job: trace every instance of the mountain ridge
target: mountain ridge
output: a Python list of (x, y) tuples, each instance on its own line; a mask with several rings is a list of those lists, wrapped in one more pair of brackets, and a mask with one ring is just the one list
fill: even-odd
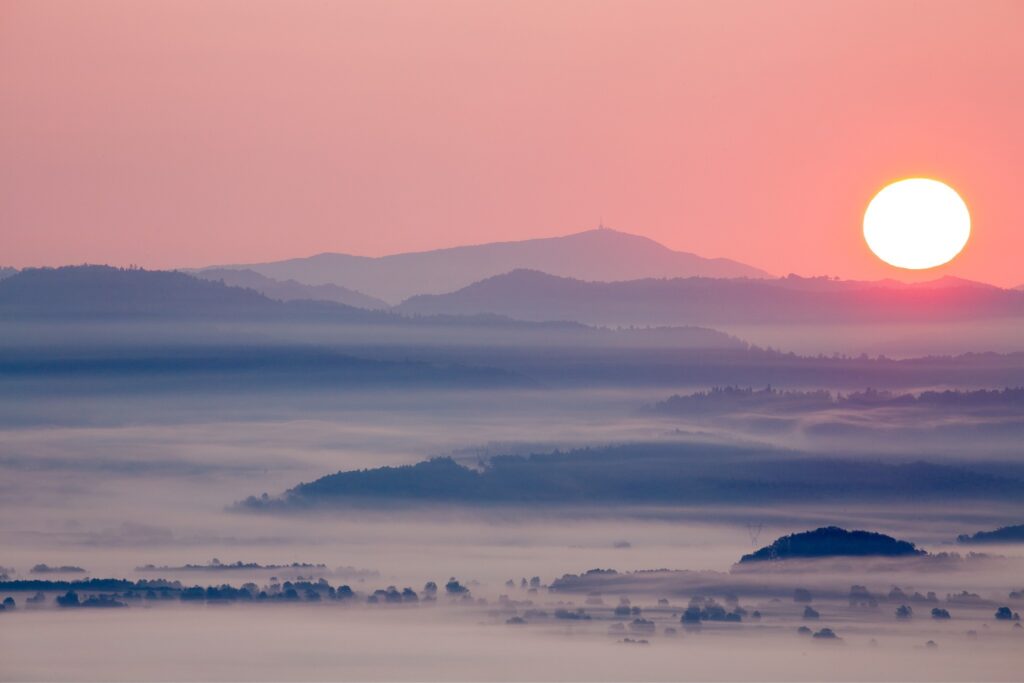
[(687, 276), (760, 278), (770, 276), (766, 271), (725, 258), (705, 258), (692, 253), (672, 250), (649, 238), (602, 227), (563, 236), (459, 246), (440, 249), (372, 257), (326, 252), (308, 257), (253, 264), (230, 264), (198, 269), (247, 269), (278, 280), (292, 279), (307, 285), (335, 284), (396, 304), (414, 295), (451, 292), (486, 278), (520, 268), (530, 268), (565, 276), (596, 281), (618, 281), (649, 277)]

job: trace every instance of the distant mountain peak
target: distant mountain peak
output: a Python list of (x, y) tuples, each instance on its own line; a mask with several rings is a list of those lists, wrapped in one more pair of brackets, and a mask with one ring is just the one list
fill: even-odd
[(725, 278), (766, 278), (769, 273), (726, 258), (704, 258), (691, 253), (673, 250), (649, 238), (603, 227), (561, 236), (460, 246), (427, 251), (403, 253), (380, 257), (364, 257), (334, 253), (324, 253), (309, 257), (261, 264), (222, 266), (218, 268), (248, 269), (279, 281), (293, 280), (306, 285), (336, 285), (396, 304), (416, 294), (440, 294), (454, 291), (490, 277), (519, 269), (529, 269), (580, 280), (613, 282), (646, 278), (702, 277)]

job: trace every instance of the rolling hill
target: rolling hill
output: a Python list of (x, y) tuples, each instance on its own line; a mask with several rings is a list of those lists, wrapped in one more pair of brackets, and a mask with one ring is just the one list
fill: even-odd
[(809, 559), (829, 557), (901, 557), (926, 555), (925, 551), (916, 548), (913, 543), (901, 540), (879, 533), (859, 530), (850, 531), (834, 526), (789, 535), (778, 539), (753, 553), (743, 555), (739, 563), (782, 561), (790, 559)]
[(889, 280), (874, 282), (843, 281), (827, 278), (731, 279), (703, 278), (645, 279), (621, 282), (587, 282), (531, 270), (518, 270), (478, 282), (450, 294), (413, 296), (393, 310), (410, 314), (496, 314), (524, 320), (574, 320), (589, 324), (612, 325), (697, 325), (771, 323), (855, 323), (960, 321), (1024, 317), (1024, 293), (949, 277), (925, 283), (905, 284)]

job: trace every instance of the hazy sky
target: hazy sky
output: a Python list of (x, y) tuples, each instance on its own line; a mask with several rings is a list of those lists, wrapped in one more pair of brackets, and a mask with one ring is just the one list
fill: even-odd
[(902, 275), (871, 257), (860, 234), (860, 219), (870, 197), (887, 182), (910, 175), (936, 176), (961, 190), (975, 221), (973, 238), (955, 265), (936, 271), (1011, 285), (1024, 283), (1020, 168), (1024, 158), (1023, 3), (989, 2), (468, 2), (7, 2), (0, 5), (0, 263), (19, 266), (90, 261), (163, 267), (277, 259), (331, 250), (372, 255), (460, 244), (562, 234), (604, 223), (706, 256), (728, 256), (775, 272), (870, 277)]

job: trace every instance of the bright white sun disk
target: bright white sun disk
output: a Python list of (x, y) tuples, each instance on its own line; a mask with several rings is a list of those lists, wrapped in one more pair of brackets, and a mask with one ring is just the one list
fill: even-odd
[(907, 269), (927, 269), (950, 262), (965, 246), (970, 235), (971, 223), (967, 206), (954, 189), (939, 181), (923, 178), (911, 178), (892, 183), (883, 189), (872, 199), (865, 213), (863, 226), (864, 236), (870, 249), (881, 259), (890, 265)]

